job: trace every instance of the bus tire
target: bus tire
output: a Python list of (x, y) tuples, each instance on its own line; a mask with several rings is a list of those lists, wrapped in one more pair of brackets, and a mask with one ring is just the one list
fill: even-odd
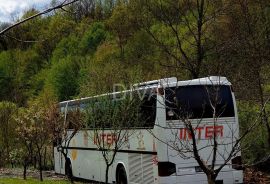
[(127, 179), (127, 177), (125, 169), (123, 165), (119, 165), (117, 168), (116, 177), (116, 183), (119, 184), (128, 184)]

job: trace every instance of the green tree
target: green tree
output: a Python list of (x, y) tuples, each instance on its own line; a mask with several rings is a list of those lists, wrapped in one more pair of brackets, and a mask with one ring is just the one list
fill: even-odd
[(106, 39), (109, 35), (110, 34), (106, 31), (105, 26), (103, 23), (99, 22), (94, 22), (84, 34), (79, 45), (80, 50), (82, 55), (86, 55), (88, 53), (93, 54), (96, 50), (99, 45), (103, 43), (102, 42), (106, 40)]
[(50, 58), (53, 51), (57, 45), (63, 38), (67, 37), (73, 32), (76, 27), (76, 22), (75, 22), (66, 16), (60, 13), (58, 13), (54, 15), (54, 16), (43, 19), (44, 23), (44, 27), (42, 27), (39, 31), (39, 35), (38, 40), (39, 40), (34, 46), (34, 47), (39, 55), (43, 57), (42, 58), (48, 62), (50, 61)]
[(63, 38), (57, 45), (55, 49), (53, 50), (52, 57), (52, 64), (57, 63), (60, 61), (58, 60), (64, 59), (68, 56), (79, 56), (81, 53), (81, 51), (78, 46), (79, 44), (80, 43), (78, 38), (73, 34), (72, 34), (67, 37)]
[(17, 111), (17, 107), (16, 104), (6, 101), (2, 101), (4, 102), (0, 102), (0, 138), (1, 136), (0, 143), (0, 155), (2, 159), (1, 160), (0, 165), (3, 166), (9, 162), (10, 164), (9, 156), (13, 148), (14, 150), (15, 146), (15, 137), (14, 130), (17, 125), (14, 118)]
[(33, 154), (36, 156), (38, 164), (39, 174), (40, 180), (43, 181), (43, 176), (42, 172), (44, 168), (43, 161), (44, 157), (43, 157), (46, 152), (47, 147), (51, 145), (53, 140), (54, 134), (51, 128), (54, 126), (50, 120), (49, 122), (49, 109), (52, 105), (54, 100), (49, 97), (45, 95), (42, 95), (28, 102), (28, 108), (21, 108), (16, 119), (18, 126), (17, 125), (16, 130), (18, 137), (18, 141), (22, 147), (25, 152), (22, 156), (22, 158), (24, 169), (24, 178), (26, 178), (26, 170), (30, 163), (32, 158)]
[(205, 63), (207, 59), (207, 55), (212, 52), (216, 42), (212, 42), (212, 37), (211, 30), (213, 26), (218, 23), (218, 21), (222, 16), (224, 10), (229, 7), (229, 3), (218, 1), (201, 0), (195, 1), (190, 0), (184, 1), (183, 0), (175, 1), (166, 0), (158, 1), (144, 0), (146, 1), (132, 1), (133, 6), (133, 14), (136, 13), (138, 22), (142, 28), (146, 30), (148, 34), (152, 37), (156, 44), (168, 58), (163, 62), (163, 66), (172, 67), (177, 67), (181, 70), (185, 70), (189, 78), (199, 78), (202, 74), (202, 70), (205, 66)]
[(128, 5), (125, 3), (121, 3), (120, 1), (114, 9), (111, 16), (107, 21), (107, 24), (109, 28), (115, 36), (116, 36), (118, 45), (120, 50), (121, 57), (123, 60), (124, 54), (124, 47), (127, 42), (128, 38), (138, 29), (136, 26), (136, 20), (132, 13), (129, 9)]
[(63, 59), (62, 59), (53, 65), (49, 72), (48, 77), (45, 83), (45, 88), (47, 88), (52, 89), (60, 101), (69, 99), (73, 96), (77, 95), (78, 93), (78, 88), (79, 68), (80, 70), (79, 62), (77, 57), (73, 57), (69, 56)]
[[(258, 1), (254, 2), (242, 0), (234, 4), (234, 5), (231, 9), (227, 11), (226, 18), (227, 21), (223, 23), (223, 29), (228, 33), (220, 40), (226, 40), (228, 44), (222, 46), (224, 59), (220, 66), (223, 68), (223, 73), (228, 75), (235, 80), (236, 85), (235, 86), (238, 92), (240, 99), (252, 102), (255, 106), (259, 105), (261, 109), (266, 102), (270, 91), (268, 90), (269, 82), (269, 70), (270, 66), (269, 63), (270, 59), (269, 44), (269, 29), (270, 31), (269, 22), (269, 2), (263, 1)], [(267, 142), (270, 147), (270, 131), (269, 110), (265, 108), (262, 113), (261, 121), (265, 126), (268, 138)]]
[(23, 178), (26, 179), (26, 175), (27, 169), (32, 160), (33, 156), (34, 151), (35, 153), (34, 146), (34, 139), (35, 139), (33, 131), (33, 123), (31, 117), (32, 119), (32, 113), (30, 113), (29, 109), (25, 108), (20, 108), (16, 119), (18, 125), (15, 130), (18, 137), (17, 140), (19, 144), (18, 144), (22, 150), (20, 157), (21, 160), (20, 160), (23, 166)]
[[(251, 132), (247, 135), (247, 138), (242, 141), (241, 145), (246, 148), (242, 153), (243, 158), (247, 165), (250, 165), (254, 163), (258, 162), (267, 155), (267, 152), (269, 155), (269, 151), (267, 143), (267, 132), (264, 126), (258, 126)], [(260, 106), (255, 104), (253, 103), (255, 102), (242, 100), (238, 102), (239, 122), (241, 126), (240, 127), (240, 132), (245, 132), (253, 122), (255, 122), (257, 117), (260, 112)], [(265, 109), (269, 109), (269, 105), (267, 104)], [(251, 140), (257, 140), (255, 141), (249, 141)], [(245, 145), (250, 145), (248, 146)]]

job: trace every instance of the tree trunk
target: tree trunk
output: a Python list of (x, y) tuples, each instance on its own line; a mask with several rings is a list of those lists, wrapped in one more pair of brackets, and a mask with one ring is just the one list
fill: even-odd
[(42, 157), (40, 151), (39, 152), (39, 156), (38, 161), (39, 167), (40, 181), (43, 181), (42, 168)]
[(32, 156), (33, 164), (34, 169), (38, 168), (37, 167), (37, 161), (36, 156)]
[(105, 180), (105, 184), (108, 184), (108, 176), (109, 170), (109, 166), (110, 165), (106, 164), (106, 169)]
[(215, 184), (216, 176), (212, 175), (213, 174), (208, 174), (210, 175), (207, 175), (208, 184)]
[(43, 180), (42, 168), (40, 164), (39, 168), (40, 166), (39, 170), (40, 176), (40, 181), (44, 181)]
[(27, 160), (25, 160), (23, 166), (23, 179), (26, 180), (27, 164)]
[(63, 155), (65, 160), (65, 173), (68, 178), (72, 184), (73, 182), (74, 184), (73, 177), (73, 173), (70, 171), (69, 170), (67, 174), (67, 167), (66, 169), (67, 165), (66, 164), (70, 164), (69, 161), (70, 163), (68, 156), (67, 158), (67, 153), (65, 153), (64, 149), (60, 149), (63, 150), (61, 152)]
[(47, 152), (47, 148), (45, 147), (44, 154), (43, 158), (44, 156), (43, 160), (43, 164), (44, 168), (47, 168), (47, 159), (46, 161), (47, 156), (46, 158)]

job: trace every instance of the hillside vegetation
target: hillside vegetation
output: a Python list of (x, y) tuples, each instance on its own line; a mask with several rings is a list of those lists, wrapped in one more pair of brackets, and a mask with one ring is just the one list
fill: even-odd
[[(179, 0), (175, 1), (165, 0), (158, 1), (154, 0), (82, 0), (62, 10), (58, 10), (44, 16), (38, 17), (16, 27), (0, 37), (0, 167), (16, 163), (25, 158), (21, 153), (25, 148), (22, 140), (28, 140), (27, 131), (17, 128), (23, 126), (33, 128), (33, 125), (26, 125), (33, 114), (40, 118), (39, 110), (45, 109), (49, 104), (65, 100), (113, 91), (113, 84), (122, 84), (128, 87), (132, 83), (175, 76), (179, 80), (183, 80), (214, 75), (225, 76), (232, 82), (238, 103), (241, 132), (245, 131), (258, 117), (262, 124), (254, 130), (242, 144), (248, 146), (242, 152), (245, 164), (252, 164), (266, 158), (270, 151), (270, 126), (269, 113), (270, 107), (268, 102), (270, 90), (270, 2), (266, 0), (249, 1), (245, 0), (218, 0), (214, 1), (206, 0), (195, 1), (187, 0)], [(21, 19), (28, 17), (39, 11), (35, 9), (28, 9)], [(45, 158), (50, 158), (51, 151), (42, 149)], [(10, 23), (2, 23), (0, 27), (5, 28)], [(46, 160), (43, 165), (50, 165), (50, 161)], [(24, 139), (19, 138), (18, 134), (23, 135)], [(52, 1), (52, 5), (58, 2)]]

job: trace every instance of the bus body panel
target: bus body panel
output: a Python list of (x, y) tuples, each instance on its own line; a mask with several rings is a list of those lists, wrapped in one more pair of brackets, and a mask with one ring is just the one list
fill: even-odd
[[(192, 147), (192, 141), (187, 129), (185, 128), (183, 123), (179, 122), (175, 122), (168, 126), (173, 127), (178, 127), (173, 129), (169, 128), (163, 130), (168, 135), (166, 140), (168, 145), (168, 149), (169, 161), (175, 163), (180, 165), (178, 166), (183, 168), (190, 167), (194, 167), (198, 165), (197, 161), (194, 159)], [(235, 140), (236, 133), (231, 131), (235, 129), (235, 123), (234, 118), (225, 120), (218, 120), (215, 126), (216, 126), (215, 130), (218, 135), (216, 138), (218, 145), (218, 153), (216, 159), (216, 165), (224, 163), (224, 158), (227, 158), (232, 148), (232, 141), (236, 141)], [(212, 160), (211, 154), (213, 146), (213, 141), (209, 136), (213, 136), (214, 128), (213, 120), (207, 120), (201, 121), (199, 127), (195, 120), (193, 127), (197, 127), (195, 131), (196, 140), (200, 155), (205, 161), (209, 160), (208, 165), (210, 165)], [(182, 156), (180, 155), (176, 157), (173, 155), (177, 155), (177, 149), (173, 148), (175, 144), (182, 144), (184, 147), (182, 151), (189, 152)]]
[(64, 173), (64, 169), (63, 162), (64, 164), (63, 160), (64, 161), (62, 157), (63, 157), (61, 152), (59, 151), (57, 147), (54, 147), (54, 171), (59, 174), (66, 174)]
[[(178, 176), (172, 175), (173, 176), (164, 177), (160, 177), (160, 184), (208, 184), (206, 175), (203, 173), (197, 173), (195, 174), (190, 174)], [(217, 178), (217, 181), (223, 181), (223, 184), (239, 184), (243, 183), (243, 172), (241, 171), (233, 170), (235, 171), (230, 170), (226, 170), (226, 168), (219, 173), (219, 174)]]
[[(189, 136), (185, 129), (185, 125), (178, 120), (170, 121), (166, 120), (166, 93), (156, 95), (157, 100), (156, 105), (156, 118), (154, 127), (150, 128), (137, 128), (129, 130), (124, 144), (118, 151), (114, 161), (109, 170), (109, 183), (116, 182), (116, 178), (117, 166), (121, 164), (125, 169), (127, 176), (128, 184), (184, 184), (207, 183), (206, 173), (196, 170), (198, 163), (193, 157), (192, 153), (186, 155), (192, 158), (183, 158), (172, 147), (173, 143), (179, 144), (181, 143), (190, 142)], [(95, 135), (93, 130), (81, 130), (71, 140), (68, 150), (68, 156), (71, 161), (73, 174), (75, 177), (104, 182), (106, 166), (102, 155), (95, 142)], [(216, 124), (218, 133), (223, 135), (217, 138), (219, 143), (223, 143), (217, 148), (221, 153), (223, 150), (224, 157), (230, 152), (232, 144), (239, 136), (239, 129), (238, 118), (234, 94), (231, 92), (235, 114), (234, 117), (222, 117), (217, 119)], [(229, 81), (223, 77), (211, 77), (185, 81), (178, 81), (174, 78), (171, 83), (163, 83), (169, 80), (160, 80), (160, 83), (154, 85), (154, 87), (163, 89), (180, 86), (197, 85), (231, 85)], [(207, 145), (209, 145), (209, 141), (214, 128), (213, 119), (203, 119), (199, 120), (193, 119), (191, 121), (194, 126), (199, 123), (196, 137), (199, 142), (198, 147), (202, 148)], [(220, 171), (217, 180), (222, 180), (224, 184), (243, 183), (243, 171), (232, 169), (231, 165), (231, 161)], [(162, 162), (168, 162), (176, 164), (176, 172), (169, 176), (159, 176), (158, 164)], [(54, 150), (55, 168), (55, 173), (65, 174), (65, 160), (55, 146)], [(107, 130), (98, 134), (109, 144), (114, 144), (113, 131)], [(211, 161), (211, 148), (205, 148), (199, 154), (206, 160)], [(65, 109), (70, 101), (60, 102), (61, 110)], [(217, 158), (217, 166), (223, 163), (224, 159), (219, 155)], [(78, 100), (72, 100), (71, 103), (76, 104)], [(175, 140), (176, 135), (179, 140)]]
[[(194, 130), (198, 152), (200, 156), (206, 165), (211, 165), (213, 158), (213, 136), (216, 135), (217, 147), (217, 152), (215, 164), (215, 168), (223, 164), (228, 157), (232, 150), (232, 148), (239, 136), (239, 125), (234, 94), (230, 90), (234, 111), (234, 117), (219, 117), (211, 118), (189, 119), (184, 119), (190, 122)], [(166, 141), (168, 153), (168, 161), (176, 165), (176, 173), (166, 177), (160, 177), (161, 183), (207, 183), (206, 175), (201, 170), (196, 172), (196, 166), (198, 169), (198, 162), (195, 160), (193, 150), (191, 137), (183, 121), (179, 119), (177, 120), (166, 120), (166, 125), (162, 125), (165, 127), (163, 130), (167, 136)], [(219, 173), (217, 179), (229, 184), (236, 183), (243, 183), (243, 171), (233, 169), (230, 160)], [(181, 155), (181, 151), (186, 154)], [(240, 151), (236, 156), (241, 154)], [(178, 151), (179, 149), (183, 150)]]
[[(142, 182), (151, 184), (157, 182), (157, 167), (156, 148), (153, 129), (137, 129), (133, 131), (129, 131), (129, 135), (126, 141), (116, 155), (113, 165), (109, 168), (109, 182), (115, 181), (115, 177), (116, 169), (118, 164), (122, 164), (126, 168), (126, 172), (128, 176), (130, 182), (138, 184)], [(83, 130), (79, 132), (71, 139), (70, 144), (67, 148), (68, 152), (68, 158), (70, 159), (72, 167), (72, 172), (74, 177), (81, 178), (89, 180), (100, 181), (105, 182), (105, 173), (106, 165), (101, 153), (97, 146), (93, 137), (95, 133), (93, 130)], [(57, 151), (57, 148), (55, 148), (55, 172), (61, 174), (65, 174), (65, 166), (62, 166), (62, 169), (58, 169), (61, 167), (59, 162), (61, 153)], [(105, 141), (112, 141), (111, 136), (107, 136), (113, 133), (109, 130), (102, 132)], [(61, 162), (65, 163), (64, 157)], [(71, 131), (68, 133), (71, 134)]]

